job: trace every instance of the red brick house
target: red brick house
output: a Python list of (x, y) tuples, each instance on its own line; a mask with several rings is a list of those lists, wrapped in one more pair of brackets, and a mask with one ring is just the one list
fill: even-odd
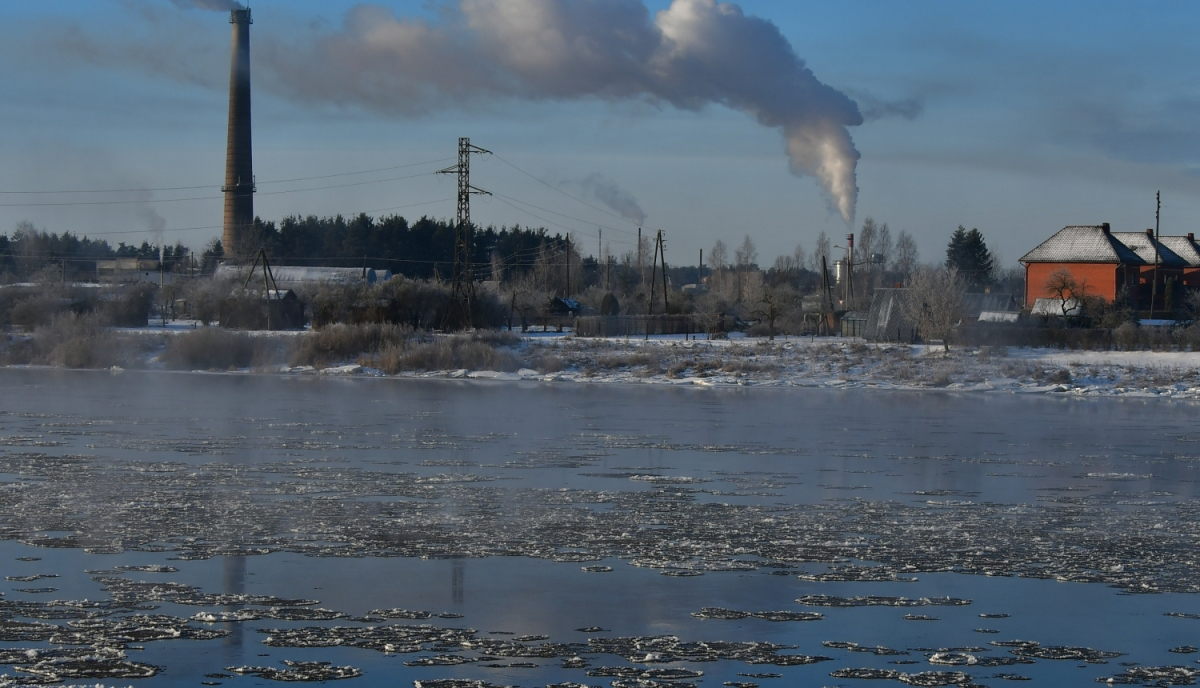
[(1135, 287), (1145, 261), (1135, 252), (1113, 236), (1109, 224), (1089, 226), (1066, 226), (1020, 259), (1026, 270), (1025, 307), (1030, 308), (1038, 298), (1052, 298), (1056, 296), (1046, 291), (1045, 286), (1050, 276), (1060, 270), (1067, 270), (1077, 282), (1086, 281), (1090, 293), (1112, 302), (1121, 286)]
[(1055, 298), (1045, 287), (1051, 275), (1060, 270), (1067, 270), (1077, 282), (1086, 282), (1088, 294), (1112, 302), (1123, 287), (1127, 288), (1135, 308), (1149, 308), (1156, 274), (1158, 283), (1156, 308), (1162, 308), (1167, 281), (1174, 279), (1183, 286), (1200, 286), (1200, 249), (1191, 233), (1185, 236), (1162, 236), (1155, 242), (1152, 229), (1141, 232), (1112, 232), (1108, 223), (1089, 226), (1067, 226), (1022, 257), (1020, 261), (1026, 268), (1025, 306), (1030, 308), (1038, 298)]

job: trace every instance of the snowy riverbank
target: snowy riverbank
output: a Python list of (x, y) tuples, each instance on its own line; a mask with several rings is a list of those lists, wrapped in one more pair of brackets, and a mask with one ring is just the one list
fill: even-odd
[(736, 333), (724, 340), (691, 339), (681, 335), (644, 338), (580, 338), (568, 333), (530, 333), (484, 332), (455, 335), (424, 334), (389, 326), (339, 326), (314, 332), (239, 332), (175, 323), (165, 327), (10, 336), (8, 363), (40, 363), (67, 367), (196, 371), (242, 374), (323, 375), (469, 379), (545, 383), (858, 388), (1097, 396), (1133, 396), (1200, 399), (1200, 351), (1101, 351), (992, 347), (943, 349), (939, 346), (866, 343), (849, 337), (753, 339)]
[[(396, 377), (453, 378), (571, 383), (908, 389), (941, 389), (977, 392), (1200, 398), (1200, 352), (1067, 351), (1047, 349), (953, 349), (946, 353), (941, 346), (877, 344), (842, 338), (761, 339), (691, 340), (675, 337), (586, 339), (563, 335), (534, 335), (522, 338), (517, 357), (540, 364), (515, 371), (472, 370), (466, 369), (402, 372)], [(284, 374), (386, 375), (364, 362), (322, 369), (304, 366), (279, 368)]]

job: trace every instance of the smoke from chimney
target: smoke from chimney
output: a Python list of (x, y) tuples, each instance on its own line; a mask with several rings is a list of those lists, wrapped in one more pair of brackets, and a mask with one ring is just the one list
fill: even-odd
[(308, 52), (297, 52), (295, 38), (271, 45), (266, 57), (278, 87), (294, 100), (344, 105), (350, 103), (390, 114), (418, 114), (449, 106), (471, 106), (487, 100), (637, 100), (695, 111), (715, 103), (753, 116), (760, 125), (781, 130), (792, 173), (815, 177), (844, 221), (853, 222), (857, 193), (856, 166), (859, 156), (847, 128), (864, 122), (855, 100), (818, 80), (773, 22), (744, 14), (738, 5), (710, 0), (676, 0), (653, 16), (641, 0), (459, 0), (442, 11), (438, 22), (401, 18), (384, 8), (362, 4), (348, 11), (342, 29), (317, 36)]
[(245, 250), (243, 239), (253, 225), (254, 215), (253, 194), (255, 190), (252, 159), (251, 103), (250, 80), (250, 45), (249, 30), (252, 19), (250, 9), (231, 10), (232, 39), (225, 184), (222, 190), (225, 194), (223, 234), (222, 242), (226, 257), (237, 260)]
[(580, 186), (589, 194), (598, 201), (616, 212), (622, 217), (639, 225), (645, 224), (647, 216), (633, 194), (617, 185), (614, 181), (598, 173), (592, 173), (579, 182)]
[(245, 9), (245, 6), (232, 0), (171, 0), (174, 5), (183, 9), (190, 9), (192, 8), (215, 11), (231, 11)]

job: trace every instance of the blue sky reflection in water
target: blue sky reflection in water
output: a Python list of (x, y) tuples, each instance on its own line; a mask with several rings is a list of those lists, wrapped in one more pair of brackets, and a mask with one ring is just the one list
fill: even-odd
[[(1127, 400), (1030, 399), (1011, 396), (781, 390), (713, 390), (403, 381), (7, 370), (0, 372), (0, 458), (5, 486), (0, 558), (5, 576), (59, 575), (34, 581), (6, 581), (3, 601), (107, 600), (126, 581), (172, 582), (195, 591), (151, 600), (154, 614), (187, 617), (270, 605), (204, 605), (200, 594), (231, 593), (308, 601), (351, 617), (318, 622), (277, 618), (190, 626), (232, 631), (222, 639), (138, 641), (128, 659), (164, 667), (147, 685), (267, 685), (255, 676), (203, 679), (230, 666), (282, 666), (281, 660), (329, 661), (364, 671), (346, 685), (406, 685), (411, 679), (460, 677), (527, 686), (566, 681), (605, 686), (611, 679), (561, 667), (562, 657), (508, 657), (443, 667), (406, 667), (403, 663), (448, 652), (428, 644), (418, 652), (389, 654), (370, 649), (269, 647), (259, 629), (416, 624), (475, 629), (480, 640), (549, 635), (518, 644), (586, 643), (588, 638), (676, 635), (682, 641), (755, 641), (797, 646), (775, 654), (830, 657), (803, 667), (727, 660), (643, 665), (704, 670), (703, 686), (738, 680), (770, 685), (856, 685), (828, 674), (848, 667), (909, 672), (963, 670), (984, 686), (1004, 683), (1003, 672), (1031, 677), (1031, 685), (1078, 685), (1124, 672), (1121, 662), (1198, 667), (1195, 655), (1169, 652), (1195, 642), (1200, 620), (1163, 615), (1200, 613), (1195, 572), (1198, 455), (1188, 429), (1194, 410), (1190, 405)], [(920, 649), (977, 647), (976, 658), (1014, 657), (1009, 647), (988, 644), (1016, 639), (1126, 653), (1103, 664), (1035, 658), (1010, 666), (937, 666)], [(961, 606), (826, 606), (796, 602), (872, 596), (971, 600)], [(817, 621), (696, 618), (703, 607), (742, 611), (820, 612)], [(430, 611), (431, 618), (356, 620), (376, 609)], [(878, 655), (822, 645), (826, 640), (887, 647), (909, 655)], [(593, 668), (631, 665), (623, 656), (583, 652)], [(150, 564), (177, 568), (167, 573), (117, 570)], [(222, 556), (228, 549), (270, 551), (255, 556)], [(3, 648), (53, 646), (41, 641), (3, 643)], [(737, 673), (781, 673), (782, 679), (749, 679)], [(955, 566), (996, 575), (937, 572)], [(1084, 583), (1033, 578), (1043, 571)], [(612, 566), (611, 573), (584, 573), (586, 565)], [(488, 667), (526, 662), (537, 667)]]

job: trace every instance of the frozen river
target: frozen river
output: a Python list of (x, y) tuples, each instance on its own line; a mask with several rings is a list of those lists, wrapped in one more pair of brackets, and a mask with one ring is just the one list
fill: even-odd
[(1111, 677), (1139, 685), (1182, 685), (1200, 670), (1200, 598), (1200, 435), (1195, 404), (1162, 401), (808, 389), (723, 389), (149, 373), (108, 373), (0, 369), (0, 666), (9, 678), (115, 685), (274, 685), (279, 678), (347, 678), (347, 686), (472, 685), (706, 686), (1005, 685), (1085, 685)]

